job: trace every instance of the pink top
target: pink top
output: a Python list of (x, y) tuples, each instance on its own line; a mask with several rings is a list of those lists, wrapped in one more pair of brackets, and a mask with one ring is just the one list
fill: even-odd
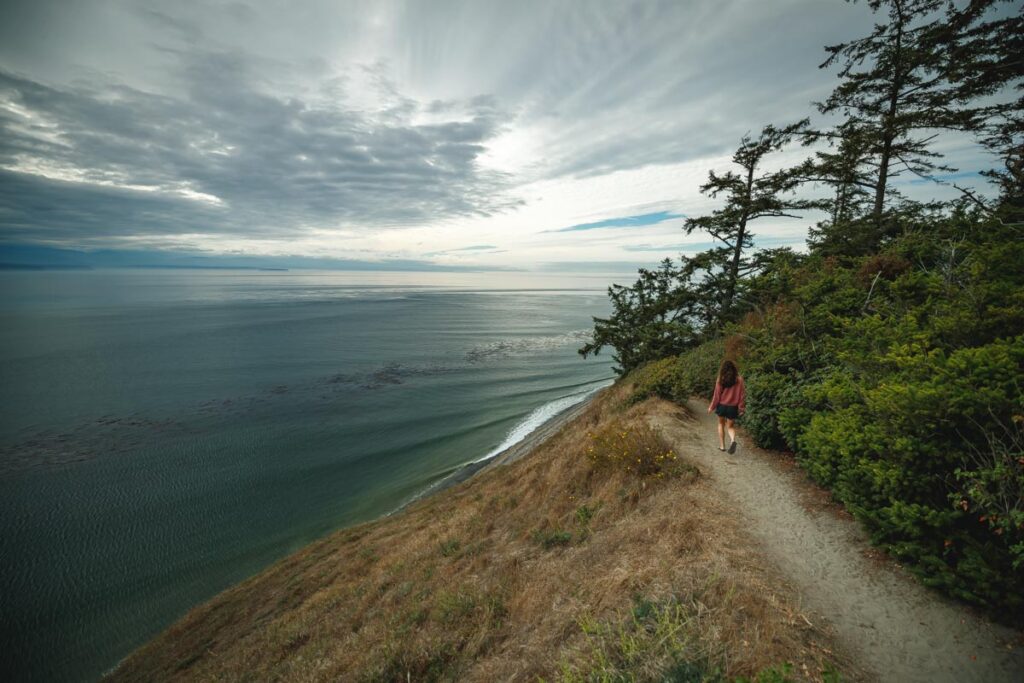
[(745, 388), (743, 378), (738, 376), (736, 381), (732, 386), (722, 389), (720, 382), (716, 382), (714, 394), (711, 402), (710, 409), (713, 410), (719, 405), (737, 405), (740, 413), (745, 412)]

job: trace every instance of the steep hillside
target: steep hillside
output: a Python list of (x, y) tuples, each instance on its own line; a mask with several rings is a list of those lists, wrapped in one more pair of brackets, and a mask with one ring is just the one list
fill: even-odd
[(788, 661), (795, 680), (820, 680), (837, 660), (849, 678), (857, 678), (852, 666), (842, 660), (824, 627), (802, 614), (789, 587), (763, 557), (735, 513), (696, 466), (687, 451), (704, 447), (699, 439), (668, 445), (645, 425), (646, 404), (624, 407), (633, 387), (623, 382), (603, 393), (564, 428), (523, 459), (486, 470), (474, 478), (385, 519), (335, 533), (199, 607), (123, 662), (109, 681), (208, 680), (419, 680), (579, 680), (626, 675), (640, 680), (725, 680), (761, 674), (760, 680), (781, 680), (781, 666)]

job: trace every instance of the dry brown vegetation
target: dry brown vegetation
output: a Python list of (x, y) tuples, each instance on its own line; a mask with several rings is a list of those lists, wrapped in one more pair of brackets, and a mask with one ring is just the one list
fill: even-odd
[(792, 661), (794, 679), (820, 679), (832, 643), (796, 610), (788, 589), (764, 563), (730, 511), (680, 452), (662, 478), (593, 463), (586, 455), (596, 436), (611, 425), (639, 425), (645, 404), (623, 408), (632, 388), (621, 384), (603, 393), (585, 411), (525, 459), (492, 469), (391, 517), (335, 533), (199, 607), (125, 661), (109, 680), (411, 681), (434, 680), (661, 680), (669, 671), (673, 680), (713, 680), (754, 675), (767, 667)]

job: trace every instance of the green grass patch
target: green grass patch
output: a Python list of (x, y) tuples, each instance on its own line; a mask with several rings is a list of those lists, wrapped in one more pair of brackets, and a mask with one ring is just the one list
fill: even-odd
[(566, 546), (572, 543), (573, 536), (572, 532), (560, 529), (552, 530), (536, 530), (532, 537), (535, 542), (542, 546), (546, 551), (560, 546)]
[[(785, 683), (793, 681), (791, 664), (785, 663), (763, 669), (752, 678), (726, 676), (723, 672), (722, 653), (713, 650), (701, 640), (700, 601), (673, 597), (661, 600), (653, 600), (637, 595), (630, 610), (624, 617), (601, 620), (584, 617), (578, 620), (578, 626), (586, 638), (585, 648), (575, 657), (562, 659), (556, 680), (562, 683)], [(828, 683), (840, 683), (840, 677), (828, 667), (822, 677)]]
[(455, 539), (449, 539), (440, 543), (440, 552), (443, 557), (452, 557), (457, 555), (461, 547), (459, 540)]

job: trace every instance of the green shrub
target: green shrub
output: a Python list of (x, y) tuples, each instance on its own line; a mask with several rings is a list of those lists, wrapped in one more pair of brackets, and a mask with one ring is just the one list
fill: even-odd
[(970, 466), (956, 468), (955, 473), (959, 487), (949, 495), (953, 504), (977, 519), (979, 523), (987, 524), (994, 535), (1004, 537), (1009, 545), (1013, 570), (1024, 573), (1024, 509), (1020, 504), (1024, 499), (1024, 415), (1014, 414), (1009, 425), (997, 420), (991, 432), (985, 434), (983, 444), (969, 444), (968, 459)]
[(747, 410), (744, 416), (743, 425), (751, 435), (755, 443), (762, 448), (782, 448), (786, 445), (778, 423), (780, 400), (780, 394), (790, 386), (791, 379), (785, 375), (769, 372), (755, 372), (745, 378), (747, 393)]
[(600, 500), (596, 505), (592, 507), (585, 504), (580, 506), (575, 510), (574, 517), (576, 523), (581, 529), (581, 533), (585, 534), (589, 533), (590, 524), (597, 512), (603, 506)]
[(815, 390), (815, 380), (797, 376), (779, 391), (778, 406), (777, 428), (782, 440), (788, 449), (795, 452), (798, 447), (799, 439), (807, 428), (814, 415), (830, 408), (822, 403), (821, 398)]
[(1024, 414), (1024, 337), (970, 349), (917, 353), (897, 344), (883, 360), (903, 369), (872, 386), (857, 387), (851, 378), (833, 378), (818, 388), (837, 408), (816, 414), (798, 440), (798, 459), (814, 479), (833, 488), (834, 493), (870, 531), (873, 539), (907, 562), (926, 582), (963, 599), (1013, 614), (1024, 608), (1024, 585), (1020, 572), (1024, 547), (1024, 516), (1021, 442), (1011, 428), (1016, 415)]
[(813, 417), (850, 403), (851, 398), (857, 398), (856, 388), (850, 384), (850, 377), (841, 371), (834, 369), (825, 369), (810, 373), (793, 371), (784, 374), (754, 370), (747, 378), (747, 410), (742, 424), (751, 434), (756, 444), (765, 448), (787, 449), (795, 452), (799, 449), (798, 442)]
[(708, 399), (712, 397), (719, 367), (725, 354), (725, 345), (723, 339), (714, 339), (678, 356), (676, 362), (676, 369), (672, 376), (672, 385), (670, 398), (680, 403), (685, 403), (692, 395)]
[(633, 392), (627, 400), (629, 404), (637, 403), (651, 396), (655, 396), (667, 399), (671, 399), (673, 395), (672, 391), (675, 381), (674, 377), (677, 370), (678, 357), (671, 356), (666, 358), (646, 364), (632, 373), (629, 378), (635, 383)]
[[(743, 423), (759, 446), (789, 447), (813, 479), (827, 486), (868, 529), (873, 539), (906, 562), (927, 584), (1010, 617), (1024, 610), (1024, 458), (1020, 429), (1024, 419), (1024, 389), (1024, 243), (1002, 226), (973, 222), (960, 217), (906, 233), (881, 252), (844, 260), (813, 255), (789, 275), (790, 289), (766, 301), (736, 329), (748, 340), (741, 364), (748, 384), (748, 409)], [(788, 315), (781, 325), (778, 310)]]
[(692, 395), (710, 399), (713, 393), (718, 370), (725, 353), (725, 345), (722, 339), (716, 338), (677, 356), (673, 356), (649, 363), (633, 372), (629, 377), (635, 384), (633, 394), (628, 398), (628, 403), (636, 403), (650, 396), (657, 396), (684, 404)]

